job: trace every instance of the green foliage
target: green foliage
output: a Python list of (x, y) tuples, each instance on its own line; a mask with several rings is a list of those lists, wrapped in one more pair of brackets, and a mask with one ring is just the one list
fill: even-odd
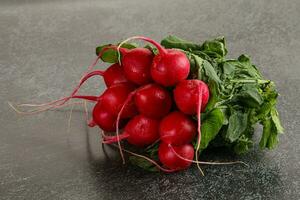
[[(108, 63), (117, 63), (118, 61), (118, 53), (116, 49), (109, 49), (109, 47), (112, 47), (116, 45), (109, 44), (105, 44), (107, 45), (102, 45), (97, 47), (96, 50), (96, 55), (100, 55), (99, 54), (104, 48), (108, 48), (102, 53), (101, 60)], [(129, 43), (123, 43), (121, 47), (129, 49), (132, 49), (137, 47), (137, 45)]]
[(208, 145), (211, 140), (213, 140), (220, 130), (222, 128), (224, 120), (224, 116), (223, 112), (219, 109), (214, 109), (206, 115), (204, 120), (202, 120), (201, 127), (201, 140), (200, 149), (205, 149)]
[(225, 138), (231, 142), (235, 142), (242, 134), (246, 129), (247, 127), (247, 113), (244, 113), (240, 111), (233, 110), (229, 118), (228, 128), (226, 133)]
[(220, 37), (213, 40), (207, 41), (206, 41), (203, 43), (200, 50), (204, 53), (210, 56), (210, 57), (217, 58), (222, 58), (226, 56), (227, 52), (226, 46), (225, 39), (224, 37)]
[(143, 158), (134, 156), (130, 156), (129, 159), (130, 163), (139, 167), (147, 171), (153, 172), (157, 172), (158, 170), (152, 163), (148, 161)]
[(207, 148), (211, 142), (217, 144), (217, 146), (224, 146), (231, 147), (233, 151), (239, 154), (245, 153), (251, 149), (253, 145), (254, 124), (261, 123), (263, 126), (263, 131), (259, 145), (262, 149), (266, 148), (271, 149), (275, 148), (278, 143), (278, 135), (283, 132), (276, 106), (276, 101), (278, 94), (272, 81), (264, 79), (256, 66), (252, 64), (249, 56), (245, 55), (238, 56), (238, 59), (229, 59), (225, 58), (227, 52), (226, 43), (224, 37), (220, 37), (215, 39), (206, 41), (202, 44), (193, 43), (179, 38), (175, 36), (168, 36), (160, 43), (167, 48), (175, 48), (184, 51), (189, 59), (191, 64), (191, 72), (190, 77), (202, 80), (208, 84), (210, 91), (210, 99), (203, 115), (201, 131), (202, 130), (201, 150)]
[(161, 41), (161, 44), (166, 48), (175, 48), (185, 50), (187, 51), (192, 50), (199, 50), (201, 49), (201, 45), (196, 44), (182, 39), (175, 36), (169, 35)]

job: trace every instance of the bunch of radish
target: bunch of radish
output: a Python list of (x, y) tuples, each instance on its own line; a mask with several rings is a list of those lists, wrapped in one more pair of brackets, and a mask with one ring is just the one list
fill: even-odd
[[(59, 107), (72, 98), (84, 99), (95, 103), (92, 113), (92, 118), (89, 122), (89, 127), (99, 126), (104, 132), (115, 132), (115, 135), (103, 134), (103, 143), (108, 144), (118, 143), (123, 160), (121, 141), (125, 140), (130, 144), (140, 148), (144, 148), (155, 143), (159, 142), (158, 155), (160, 164), (154, 161), (149, 158), (145, 158), (156, 165), (160, 169), (167, 172), (171, 172), (186, 169), (194, 162), (198, 164), (198, 152), (200, 148), (201, 134), (200, 112), (205, 110), (206, 105), (209, 99), (209, 88), (203, 81), (195, 79), (187, 79), (190, 72), (190, 64), (186, 54), (179, 50), (173, 49), (166, 49), (152, 39), (140, 36), (136, 36), (128, 39), (139, 39), (150, 43), (156, 47), (159, 52), (155, 54), (148, 48), (139, 47), (132, 49), (127, 49), (120, 46), (113, 46), (103, 49), (97, 60), (98, 61), (102, 53), (108, 49), (114, 49), (118, 51), (119, 55), (119, 62), (114, 64), (109, 67), (105, 71), (97, 70), (92, 71), (93, 66), (83, 77), (70, 96), (47, 104), (48, 106)], [(90, 96), (76, 95), (80, 87), (87, 79), (94, 76), (102, 76), (107, 87), (103, 93), (98, 96)], [(197, 142), (196, 150), (192, 144), (195, 139)], [(197, 116), (197, 120), (193, 120), (192, 116)]]
[[(83, 98), (97, 102), (96, 103), (93, 110), (93, 117), (90, 122), (90, 126), (98, 125), (102, 130), (111, 132), (116, 130), (117, 134), (114, 136), (103, 136), (103, 143), (107, 144), (116, 143), (120, 144), (120, 140), (125, 140), (130, 144), (140, 148), (144, 148), (156, 142), (160, 141), (158, 152), (159, 160), (165, 169), (173, 171), (182, 170), (188, 168), (193, 161), (195, 152), (191, 142), (195, 139), (198, 130), (198, 151), (201, 137), (200, 126), (200, 112), (204, 110), (209, 98), (209, 91), (208, 86), (203, 82), (195, 79), (187, 80), (190, 70), (190, 64), (188, 58), (183, 52), (173, 49), (166, 49), (156, 42), (149, 38), (143, 37), (135, 37), (129, 39), (140, 39), (148, 42), (154, 45), (159, 52), (155, 55), (152, 51), (147, 48), (141, 48), (127, 49), (120, 47), (117, 48), (120, 54), (120, 58), (119, 63), (114, 64), (108, 68), (105, 72), (99, 71), (95, 71), (91, 72), (84, 77), (82, 82), (94, 75), (98, 75), (103, 76), (107, 89), (99, 97), (83, 96), (72, 96), (75, 98)], [(198, 116), (198, 122), (192, 119), (193, 114)], [(121, 134), (119, 134), (119, 128), (124, 128)]]

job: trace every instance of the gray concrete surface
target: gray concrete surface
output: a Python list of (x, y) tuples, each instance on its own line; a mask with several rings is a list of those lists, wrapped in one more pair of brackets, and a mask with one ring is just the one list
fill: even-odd
[[(300, 94), (299, 88), (300, 82), (300, 4), (299, 0), (283, 1), (278, 0), (268, 1), (231, 0), (225, 1), (210, 0), (172, 1), (143, 0), (53, 1), (2, 1), (0, 5), (0, 96), (1, 104), (0, 125), (0, 199), (161, 199), (300, 199), (300, 165), (299, 130), (300, 106), (299, 102)], [(50, 112), (25, 117), (18, 115), (9, 108), (6, 102), (41, 102), (57, 98), (68, 93), (86, 68), (95, 57), (94, 50), (97, 44), (119, 41), (132, 35), (145, 35), (158, 40), (169, 34), (174, 34), (187, 39), (200, 42), (222, 34), (227, 38), (230, 57), (235, 57), (242, 53), (248, 53), (266, 77), (275, 81), (281, 94), (278, 105), (286, 133), (280, 137), (280, 144), (275, 151), (259, 151), (257, 146), (247, 155), (235, 158), (223, 152), (215, 152), (206, 154), (205, 159), (240, 159), (250, 164), (249, 168), (238, 166), (203, 166), (207, 176), (201, 177), (195, 167), (183, 172), (168, 175), (148, 173), (127, 165), (122, 167), (118, 159), (118, 154), (106, 148), (111, 157), (105, 157), (100, 144), (100, 138), (97, 129), (90, 129), (86, 127), (83, 109), (76, 105), (72, 118), (70, 132), (67, 131), (69, 110)], [(95, 79), (82, 89), (82, 93), (98, 94), (102, 82)], [(257, 138), (261, 130), (257, 128)]]

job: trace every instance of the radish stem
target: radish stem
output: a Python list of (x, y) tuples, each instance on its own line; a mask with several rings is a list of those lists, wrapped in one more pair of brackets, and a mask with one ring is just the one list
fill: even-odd
[(131, 99), (136, 92), (136, 90), (130, 93), (125, 101), (122, 106), (121, 109), (118, 114), (116, 122), (116, 133), (118, 145), (120, 153), (123, 163), (124, 165), (125, 163), (124, 155), (123, 155), (121, 146), (119, 136), (119, 123), (121, 115), (124, 109), (127, 104)]
[(160, 54), (162, 55), (166, 53), (166, 51), (160, 44), (153, 40), (149, 38), (141, 36), (135, 36), (128, 38), (124, 40), (119, 44), (117, 48), (118, 56), (118, 61), (121, 66), (121, 58), (120, 49), (123, 44), (131, 40), (138, 39), (140, 39), (148, 42), (152, 44), (158, 49)]
[[(197, 123), (198, 134), (197, 141), (197, 145), (195, 154), (196, 160), (197, 161), (198, 161), (198, 152), (200, 148), (201, 138), (201, 114), (202, 98), (202, 87), (200, 87), (200, 84), (197, 85), (198, 89), (198, 96), (197, 113), (197, 119), (198, 117), (197, 121), (198, 125)], [(201, 168), (198, 162), (197, 163), (197, 166), (199, 170), (202, 175), (203, 177), (204, 175), (204, 173)]]

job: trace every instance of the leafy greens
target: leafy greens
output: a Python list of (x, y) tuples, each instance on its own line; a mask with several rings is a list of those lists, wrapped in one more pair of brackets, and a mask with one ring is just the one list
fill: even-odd
[(227, 52), (224, 36), (212, 40), (206, 41), (201, 45), (190, 42), (179, 38), (175, 36), (168, 36), (160, 42), (164, 47), (180, 49), (185, 52), (190, 60), (191, 66), (191, 78), (197, 78), (206, 82), (210, 88), (211, 98), (203, 115), (205, 118), (202, 122), (202, 134), (201, 149), (205, 149), (218, 135), (218, 145), (230, 146), (234, 152), (239, 154), (247, 152), (253, 145), (254, 124), (261, 123), (263, 127), (263, 132), (259, 144), (262, 149), (266, 148), (271, 149), (275, 148), (278, 142), (278, 135), (283, 132), (276, 107), (276, 101), (278, 94), (272, 81), (263, 79), (261, 74), (256, 67), (251, 63), (250, 58), (246, 55), (239, 56), (238, 59), (225, 59)]

